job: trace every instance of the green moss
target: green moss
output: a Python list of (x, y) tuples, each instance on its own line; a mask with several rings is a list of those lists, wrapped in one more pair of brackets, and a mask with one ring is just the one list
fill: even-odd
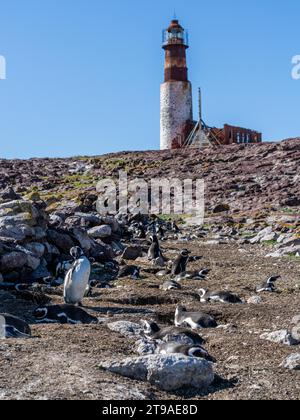
[(267, 241), (262, 241), (262, 245), (263, 244), (267, 246), (273, 246), (278, 244), (276, 240), (271, 240)]

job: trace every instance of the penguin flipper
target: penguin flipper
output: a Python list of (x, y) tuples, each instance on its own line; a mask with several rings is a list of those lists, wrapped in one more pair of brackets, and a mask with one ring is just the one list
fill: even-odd
[(5, 328), (6, 338), (29, 338), (30, 336), (18, 330), (15, 327), (8, 325), (7, 324)]

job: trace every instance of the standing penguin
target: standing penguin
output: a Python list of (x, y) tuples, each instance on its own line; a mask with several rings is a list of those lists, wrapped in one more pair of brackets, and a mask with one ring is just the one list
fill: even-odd
[(189, 260), (190, 251), (186, 250), (188, 249), (183, 249), (180, 254), (176, 259), (172, 267), (172, 275), (174, 276), (179, 275), (182, 273), (186, 272), (187, 264)]
[(64, 285), (64, 300), (66, 304), (70, 304), (82, 306), (82, 300), (88, 287), (91, 269), (90, 263), (88, 259), (84, 254), (81, 248), (77, 247), (73, 247), (70, 252), (70, 253), (74, 260), (74, 262), (72, 266), (66, 275)]
[(163, 258), (162, 255), (158, 238), (156, 235), (154, 235), (150, 237), (151, 243), (151, 245), (148, 252), (148, 258), (150, 261), (155, 260), (158, 258)]

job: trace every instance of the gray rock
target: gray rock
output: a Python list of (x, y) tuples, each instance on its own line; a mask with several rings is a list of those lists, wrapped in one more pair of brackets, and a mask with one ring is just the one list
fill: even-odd
[(70, 250), (74, 245), (74, 243), (70, 236), (64, 233), (60, 233), (54, 230), (50, 229), (49, 228), (47, 235), (48, 241), (54, 245), (59, 249), (65, 253), (68, 254)]
[(292, 336), (294, 340), (296, 340), (299, 344), (300, 342), (300, 323), (298, 324), (292, 328), (291, 333)]
[(289, 356), (281, 365), (283, 367), (290, 370), (300, 370), (300, 353), (296, 353)]
[(84, 229), (78, 228), (74, 228), (73, 231), (72, 230), (74, 236), (79, 243), (81, 248), (82, 248), (85, 253), (88, 253), (91, 249), (93, 245), (93, 242), (88, 235)]
[(125, 250), (123, 254), (122, 253), (122, 258), (126, 260), (135, 260), (140, 257), (142, 256), (142, 248), (139, 246), (128, 246)]
[(145, 355), (154, 354), (156, 350), (156, 344), (154, 341), (150, 341), (146, 339), (141, 339), (136, 342), (135, 351), (140, 355)]
[(101, 225), (103, 226), (99, 226), (89, 229), (88, 231), (88, 235), (93, 238), (96, 239), (101, 239), (110, 237), (112, 233), (112, 230), (110, 226), (108, 225)]
[[(261, 242), (264, 241), (276, 239), (278, 238), (278, 235), (275, 234), (274, 235), (272, 226), (270, 226), (260, 231), (254, 238), (250, 239), (250, 243), (252, 244), (256, 244)], [(273, 239), (268, 239), (271, 238)]]
[(22, 269), (27, 263), (27, 256), (25, 253), (21, 252), (15, 252), (15, 251), (3, 255), (1, 258), (0, 263), (0, 267), (1, 271), (5, 273), (8, 272)]
[(1, 273), (0, 274), (0, 283), (4, 282), (3, 281), (3, 277)]
[(266, 257), (277, 258), (283, 257), (289, 255), (296, 256), (299, 251), (300, 253), (300, 245), (296, 245), (298, 246), (293, 246), (283, 247), (273, 252), (266, 255)]
[(251, 297), (247, 300), (248, 305), (249, 304), (253, 304), (256, 305), (262, 303), (262, 298), (259, 296), (253, 296)]
[(21, 196), (17, 194), (16, 193), (13, 189), (12, 187), (7, 187), (6, 189), (0, 192), (0, 202), (3, 203), (12, 201), (21, 199)]
[(40, 243), (33, 242), (25, 245), (24, 248), (27, 250), (36, 257), (39, 258), (40, 258), (44, 255), (45, 251), (45, 247), (44, 245)]
[(260, 336), (260, 339), (266, 340), (274, 343), (287, 345), (290, 346), (297, 345), (298, 341), (293, 338), (291, 333), (290, 333), (286, 330), (278, 330), (280, 331), (276, 331), (269, 333), (265, 333)]
[(40, 259), (28, 254), (27, 257), (27, 261), (26, 265), (32, 270), (36, 270), (40, 265)]
[(136, 336), (141, 335), (141, 334), (143, 330), (139, 324), (134, 323), (127, 321), (117, 321), (107, 325), (108, 328), (112, 331), (117, 332), (124, 336), (128, 337), (132, 337)]
[(47, 268), (47, 263), (43, 258), (39, 266), (31, 273), (30, 278), (34, 280), (40, 279), (43, 278), (50, 277), (51, 275)]
[(106, 369), (111, 372), (133, 379), (142, 381), (146, 381), (166, 391), (173, 391), (185, 388), (195, 388), (205, 390), (210, 386), (214, 379), (213, 365), (205, 360), (196, 358), (187, 357), (182, 355), (151, 355), (134, 358), (129, 358), (119, 362), (109, 362), (103, 363), (100, 367)]
[(300, 324), (300, 315), (296, 315), (295, 318), (294, 316), (291, 322), (293, 325), (297, 325)]
[(296, 247), (300, 246), (300, 238), (296, 238), (292, 239), (293, 238), (287, 238), (286, 242), (285, 240), (282, 246), (281, 244), (281, 247)]

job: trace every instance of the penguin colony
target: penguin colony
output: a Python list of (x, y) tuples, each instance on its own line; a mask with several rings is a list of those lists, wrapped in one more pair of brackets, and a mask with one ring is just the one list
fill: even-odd
[[(93, 290), (102, 287), (110, 287), (109, 281), (100, 282), (91, 278), (91, 265), (94, 261), (86, 256), (81, 248), (77, 246), (70, 250), (71, 260), (58, 260), (54, 277), (40, 279), (33, 284), (0, 283), (0, 290), (19, 292), (42, 293), (50, 290), (54, 293), (58, 287), (63, 285), (63, 295), (64, 303), (59, 305), (49, 305), (41, 304), (33, 311), (33, 316), (37, 324), (95, 324), (99, 322), (98, 318), (88, 313), (83, 307), (85, 297), (92, 296)], [(161, 281), (160, 289), (166, 292), (183, 290), (185, 281), (199, 281), (199, 284), (207, 280), (211, 270), (205, 267), (195, 271), (188, 271), (188, 263), (202, 260), (200, 256), (192, 256), (189, 250), (184, 248), (179, 251), (175, 259), (171, 261), (167, 260), (164, 256), (161, 244), (168, 234), (176, 236), (181, 232), (175, 221), (163, 222), (154, 215), (146, 224), (138, 214), (129, 224), (126, 234), (127, 238), (134, 240), (149, 240), (147, 258), (152, 267), (147, 271), (155, 274)], [(156, 352), (160, 354), (169, 354), (178, 353), (191, 357), (199, 357), (214, 363), (216, 361), (203, 346), (206, 342), (201, 336), (201, 332), (218, 326), (216, 319), (211, 315), (200, 310), (196, 311), (188, 311), (183, 305), (177, 305), (174, 316), (174, 326), (161, 327), (153, 320), (141, 320), (142, 335), (145, 339), (155, 343)], [(9, 314), (0, 314), (0, 339), (7, 338), (27, 339), (31, 337), (31, 329), (28, 323), (21, 319)], [(113, 278), (121, 279), (126, 278), (136, 281), (145, 277), (146, 269), (142, 270), (139, 265), (128, 265), (122, 260), (111, 260), (105, 262), (104, 267), (106, 272)], [(210, 291), (200, 287), (194, 291), (199, 297), (199, 303), (244, 304), (243, 299), (234, 293), (227, 290)], [(273, 276), (257, 286), (256, 293), (276, 293), (276, 283), (281, 276)]]

